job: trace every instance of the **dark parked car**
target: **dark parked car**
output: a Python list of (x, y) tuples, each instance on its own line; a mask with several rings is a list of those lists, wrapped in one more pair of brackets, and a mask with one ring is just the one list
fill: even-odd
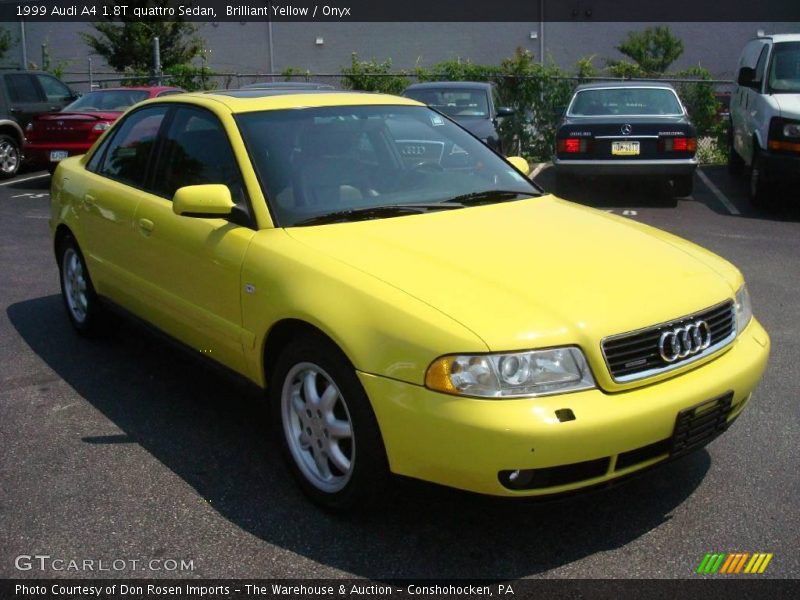
[(81, 97), (65, 107), (62, 111), (43, 114), (36, 117), (28, 124), (25, 130), (26, 139), (24, 149), (26, 163), (54, 172), (58, 162), (68, 157), (86, 153), (92, 145), (113, 122), (126, 110), (135, 104), (147, 99), (182, 93), (183, 89), (175, 87), (159, 86), (111, 88), (93, 91)]
[(79, 96), (62, 82), (52, 75), (38, 72), (0, 72), (0, 178), (9, 178), (16, 174), (21, 164), (25, 128), (32, 119), (40, 114), (60, 110)]
[(430, 82), (411, 85), (403, 91), (402, 95), (424, 103), (453, 119), (497, 152), (502, 153), (502, 142), (498, 132), (499, 118), (513, 115), (513, 110), (505, 107), (496, 107), (494, 88), (490, 83), (470, 82)]
[(695, 154), (697, 146), (696, 131), (673, 87), (663, 82), (643, 82), (609, 83), (605, 82), (578, 86), (557, 129), (554, 162), (558, 192), (563, 192), (566, 187), (584, 176), (616, 176), (648, 178), (672, 183), (671, 193), (675, 196), (687, 196), (692, 193), (694, 172), (697, 166)]

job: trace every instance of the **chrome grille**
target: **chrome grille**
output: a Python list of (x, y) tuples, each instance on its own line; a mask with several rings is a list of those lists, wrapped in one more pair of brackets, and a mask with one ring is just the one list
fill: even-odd
[[(612, 378), (617, 382), (629, 382), (665, 372), (695, 361), (716, 351), (730, 343), (735, 337), (735, 307), (733, 301), (729, 300), (725, 302), (691, 315), (643, 329), (606, 338), (601, 343), (602, 352)], [(659, 350), (659, 342), (663, 333), (693, 324), (698, 321), (704, 321), (708, 324), (711, 337), (710, 345), (701, 352), (669, 362), (663, 358)]]

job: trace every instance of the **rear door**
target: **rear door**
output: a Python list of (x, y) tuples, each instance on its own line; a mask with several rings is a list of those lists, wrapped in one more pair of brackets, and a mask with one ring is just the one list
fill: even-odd
[(43, 73), (37, 73), (35, 76), (44, 94), (47, 103), (49, 111), (58, 111), (74, 100), (73, 92), (62, 82), (58, 79), (50, 75)]
[[(752, 141), (753, 125), (750, 113), (753, 109), (753, 102), (759, 92), (748, 87), (737, 85), (731, 100), (730, 107), (733, 132), (733, 143), (737, 153), (749, 163), (752, 155)], [(744, 67), (756, 69), (757, 65), (767, 49), (767, 40), (753, 40), (746, 45), (739, 62), (737, 73)]]
[[(147, 317), (163, 330), (199, 351), (241, 373), (246, 372), (242, 347), (241, 274), (243, 258), (255, 231), (249, 222), (249, 206), (242, 177), (226, 131), (217, 117), (208, 110), (178, 104), (166, 131), (149, 188), (152, 193), (142, 196), (135, 215), (137, 243), (131, 260), (135, 274), (147, 283), (152, 304)], [(227, 185), (238, 208), (237, 216), (230, 219), (177, 216), (172, 209), (172, 199), (176, 190), (184, 186), (211, 183)]]
[(9, 104), (9, 111), (23, 129), (37, 115), (49, 111), (51, 105), (47, 100), (43, 90), (33, 74), (23, 73), (10, 73), (3, 76)]
[(85, 195), (79, 202), (80, 211), (79, 222), (86, 241), (81, 240), (96, 285), (102, 294), (135, 312), (140, 312), (140, 283), (131, 268), (133, 249), (137, 240), (134, 224), (134, 218), (138, 204), (147, 193), (142, 190), (157, 136), (168, 111), (167, 106), (150, 106), (131, 113), (93, 155), (87, 166)]

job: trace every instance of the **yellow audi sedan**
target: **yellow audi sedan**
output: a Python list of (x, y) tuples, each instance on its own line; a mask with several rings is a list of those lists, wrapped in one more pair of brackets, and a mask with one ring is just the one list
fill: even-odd
[(700, 448), (722, 432), (741, 414), (765, 368), (771, 342), (754, 317), (742, 274), (723, 258), (667, 233), (545, 194), (526, 177), (524, 159), (500, 157), (451, 120), (414, 100), (375, 94), (252, 90), (176, 95), (139, 104), (117, 121), (85, 156), (62, 161), (53, 177), (51, 227), (67, 315), (78, 333), (93, 333), (103, 310), (114, 307), (148, 322), (188, 348), (265, 388), (287, 463), (304, 491), (325, 508), (343, 509), (376, 499), (391, 472), (490, 495), (523, 496), (554, 494), (607, 482)]

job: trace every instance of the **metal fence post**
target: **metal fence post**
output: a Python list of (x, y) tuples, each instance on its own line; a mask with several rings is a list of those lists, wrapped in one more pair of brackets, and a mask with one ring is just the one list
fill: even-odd
[(157, 85), (161, 85), (161, 67), (160, 48), (159, 37), (155, 36), (153, 39), (153, 53), (154, 75)]

